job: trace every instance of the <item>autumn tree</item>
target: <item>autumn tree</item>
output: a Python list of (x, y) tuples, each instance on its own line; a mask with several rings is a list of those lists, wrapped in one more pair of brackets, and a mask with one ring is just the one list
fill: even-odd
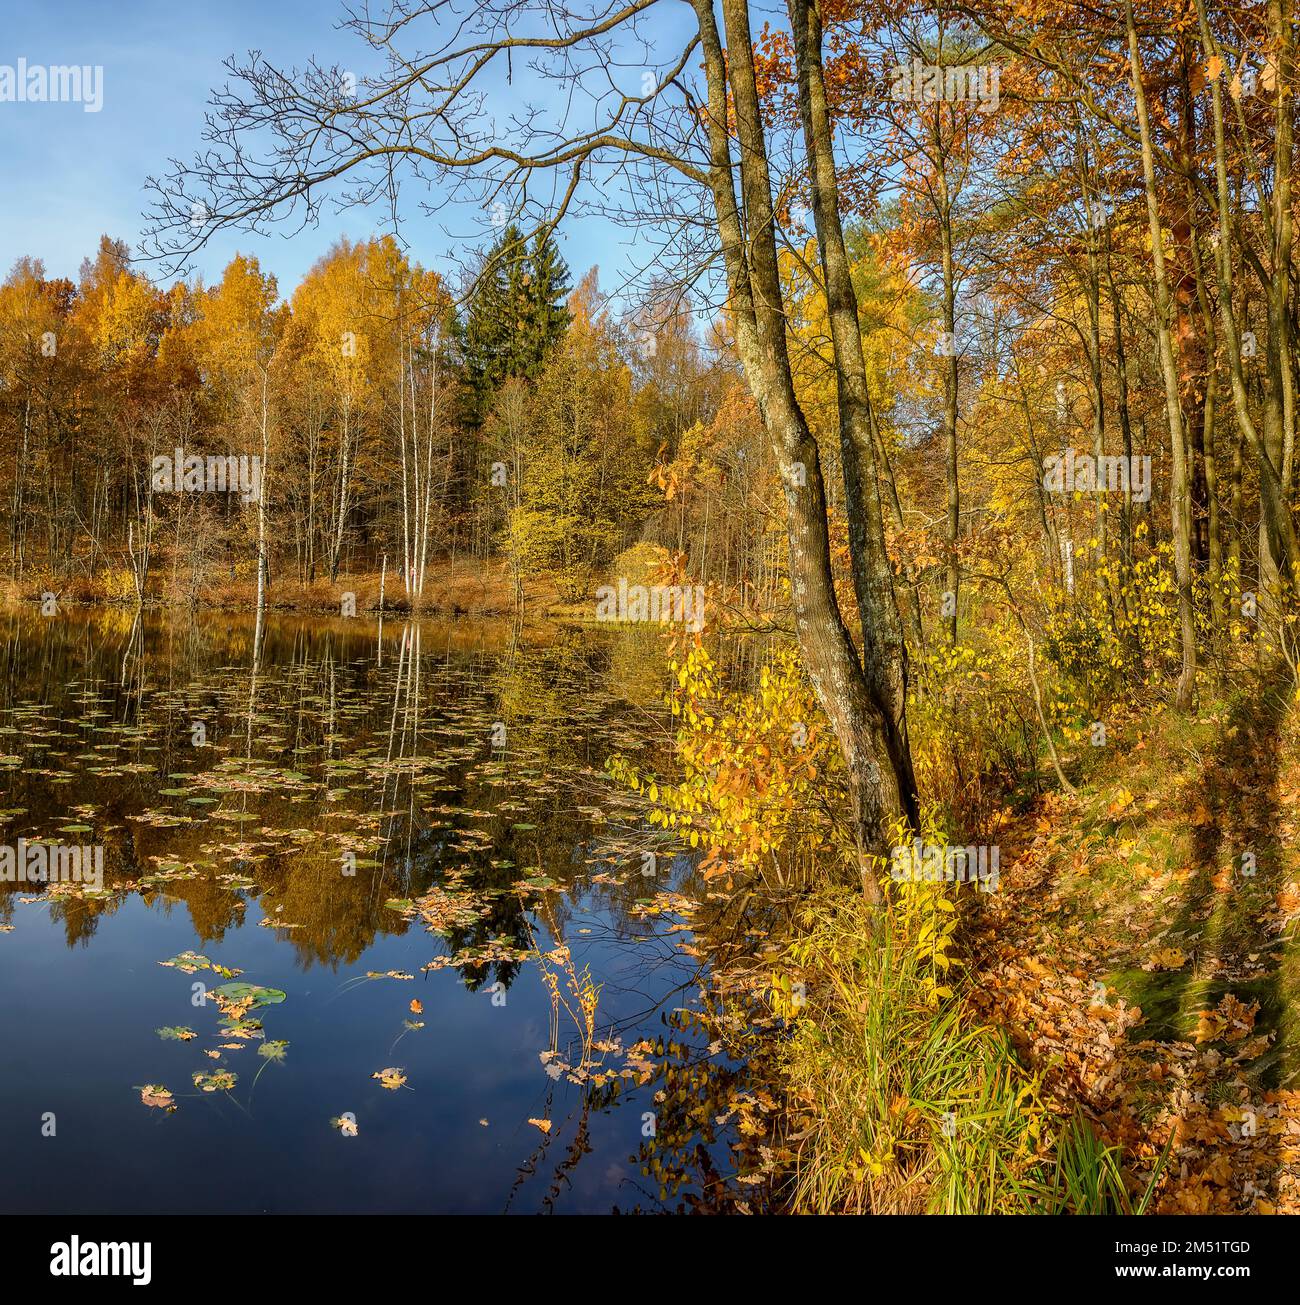
[[(788, 15), (796, 53), (800, 137), (828, 302), (841, 418), (839, 436), (861, 649), (850, 633), (833, 584), (821, 455), (793, 389), (785, 329), (768, 132), (756, 71), (750, 6), (742, 0), (723, 0), (720, 15), (708, 0), (692, 0), (693, 23), (669, 56), (630, 90), (596, 84), (588, 70), (607, 78), (613, 41), (637, 41), (640, 22), (655, 0), (636, 0), (591, 16), (546, 3), (515, 5), (507, 16), (492, 5), (472, 5), (449, 44), (435, 4), (397, 4), (386, 21), (353, 20), (359, 35), (394, 52), (394, 75), (367, 83), (353, 100), (343, 95), (334, 70), (312, 68), (304, 79), (285, 78), (259, 59), (234, 69), (234, 88), (217, 96), (207, 153), (158, 186), (153, 228), (163, 251), (183, 256), (220, 227), (319, 206), (330, 179), (351, 175), (360, 199), (392, 185), (395, 159), (442, 183), (450, 195), (478, 187), (477, 200), (504, 202), (512, 219), (533, 212), (536, 230), (550, 230), (576, 203), (583, 178), (610, 171), (632, 174), (659, 199), (654, 211), (688, 216), (677, 252), (686, 260), (720, 259), (738, 352), (786, 484), (786, 520), (793, 601), (804, 663), (846, 758), (864, 887), (873, 897), (881, 894), (868, 857), (885, 849), (896, 816), (916, 820), (917, 808), (907, 729), (907, 656), (886, 547), (871, 426), (871, 405), (846, 246), (823, 67), (822, 15), (806, 0), (790, 0)], [(542, 125), (535, 115), (513, 131), (486, 116), (476, 92), (490, 71), (517, 54), (543, 76), (562, 75), (591, 90), (589, 110)], [(224, 167), (215, 160), (244, 149), (265, 128), (271, 147), (256, 169)], [(539, 213), (531, 180), (546, 173), (559, 179), (556, 202)], [(200, 191), (211, 219), (199, 233), (189, 226)], [(424, 29), (432, 47), (401, 48)], [(418, 96), (421, 131), (412, 136), (413, 95)]]

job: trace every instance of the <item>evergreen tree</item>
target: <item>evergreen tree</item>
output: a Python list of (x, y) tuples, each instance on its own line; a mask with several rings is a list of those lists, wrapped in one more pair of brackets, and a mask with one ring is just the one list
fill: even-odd
[(464, 350), (474, 421), (483, 421), (502, 382), (512, 377), (535, 379), (568, 327), (569, 314), (564, 302), (569, 290), (569, 272), (551, 237), (538, 237), (530, 252), (520, 230), (511, 224), (489, 252), (469, 304), (464, 333)]
[(517, 371), (515, 348), (526, 313), (524, 297), (524, 278), (526, 274), (526, 249), (520, 230), (511, 224), (486, 256), (469, 305), (465, 327), (465, 357), (474, 418), (480, 421), (490, 406), (492, 397), (502, 380)]
[(529, 259), (531, 282), (528, 288), (531, 308), (527, 345), (529, 369), (524, 375), (536, 376), (568, 329), (572, 317), (565, 302), (571, 289), (569, 270), (549, 232), (537, 236)]

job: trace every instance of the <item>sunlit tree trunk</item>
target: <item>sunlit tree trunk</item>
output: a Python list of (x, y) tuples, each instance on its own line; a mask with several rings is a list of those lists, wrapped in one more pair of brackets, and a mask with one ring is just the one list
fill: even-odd
[[(728, 47), (725, 56), (710, 0), (693, 0), (700, 29), (708, 90), (709, 180), (724, 257), (738, 350), (785, 485), (788, 552), (796, 625), (807, 673), (837, 737), (846, 762), (852, 794), (851, 824), (857, 841), (864, 893), (876, 903), (884, 896), (870, 857), (887, 851), (893, 822), (915, 803), (905, 778), (891, 763), (887, 723), (873, 697), (838, 605), (831, 571), (825, 492), (817, 446), (795, 396), (787, 348), (780, 278), (775, 246), (772, 193), (753, 62), (748, 7), (744, 0), (722, 0)], [(735, 193), (728, 123), (728, 79), (740, 160), (740, 204)]]
[(1179, 381), (1170, 328), (1172, 304), (1163, 248), (1163, 233), (1159, 210), (1148, 108), (1142, 77), (1142, 66), (1131, 0), (1126, 0), (1125, 9), (1131, 75), (1134, 89), (1153, 264), (1156, 305), (1156, 327), (1160, 367), (1164, 382), (1166, 410), (1171, 452), (1171, 518), (1182, 659), (1182, 668), (1176, 694), (1179, 707), (1190, 707), (1194, 695), (1197, 658), (1192, 594), (1190, 497), (1186, 445), (1179, 391)]

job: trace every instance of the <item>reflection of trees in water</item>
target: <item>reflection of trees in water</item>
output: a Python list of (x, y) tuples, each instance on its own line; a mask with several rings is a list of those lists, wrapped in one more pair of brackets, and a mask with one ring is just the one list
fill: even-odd
[[(55, 896), (47, 899), (51, 920), (62, 923), (67, 945), (70, 949), (78, 945), (87, 946), (96, 934), (101, 916), (115, 916), (123, 899), (117, 898), (94, 900)], [(39, 885), (26, 885), (26, 892), (33, 893), (39, 891)]]
[(591, 1152), (590, 1123), (592, 1115), (611, 1108), (622, 1098), (625, 1090), (622, 1080), (615, 1079), (599, 1086), (587, 1085), (582, 1089), (576, 1110), (560, 1121), (553, 1121), (555, 1089), (553, 1085), (548, 1090), (540, 1117), (553, 1122), (552, 1130), (542, 1133), (537, 1147), (518, 1168), (501, 1213), (510, 1212), (520, 1191), (528, 1181), (541, 1173), (552, 1152), (568, 1132), (568, 1125), (573, 1121), (573, 1129), (550, 1173), (550, 1182), (541, 1199), (541, 1209), (547, 1213), (554, 1213), (559, 1199), (572, 1184), (571, 1175), (581, 1160)]
[[(354, 964), (381, 934), (405, 933), (410, 923), (382, 904), (390, 897), (418, 897), (452, 868), (467, 870), (465, 888), (487, 894), (484, 917), (446, 939), (453, 952), (501, 942), (527, 949), (526, 907), (510, 888), (521, 876), (542, 873), (565, 885), (589, 871), (584, 850), (592, 828), (578, 805), (600, 805), (609, 792), (601, 770), (610, 751), (636, 749), (652, 737), (626, 704), (653, 705), (660, 690), (648, 645), (574, 629), (554, 631), (543, 646), (489, 641), (412, 622), (386, 628), (377, 647), (373, 626), (316, 620), (271, 619), (258, 637), (253, 621), (217, 614), (173, 622), (151, 613), (97, 610), (53, 619), (13, 613), (0, 626), (0, 658), (10, 672), (0, 690), (6, 724), (21, 723), (27, 768), (2, 775), (4, 807), (27, 809), (9, 836), (45, 834), (77, 804), (85, 804), (105, 849), (108, 884), (149, 875), (168, 863), (195, 866), (199, 874), (141, 888), (143, 901), (161, 912), (185, 909), (200, 943), (219, 941), (244, 923), (243, 897), (216, 878), (216, 872), (246, 875), (265, 914), (301, 927), (286, 932), (302, 966)], [(91, 937), (99, 915), (119, 909), (115, 900), (56, 904), (70, 943)], [(194, 786), (219, 803), (198, 808), (157, 792), (218, 773), (247, 781), (248, 793)], [(522, 963), (509, 959), (458, 967), (468, 989), (514, 982)], [(277, 777), (299, 774), (327, 790), (352, 789), (335, 803)], [(643, 888), (634, 882), (600, 896), (624, 913)], [(196, 821), (169, 827), (130, 819), (153, 809)], [(478, 828), (491, 835), (491, 848), (457, 846), (457, 833)], [(343, 851), (383, 863), (343, 875)], [(57, 785), (35, 769), (75, 771), (75, 785)], [(490, 730), (497, 719), (507, 723), (507, 746), (494, 750)], [(570, 916), (566, 899), (552, 898), (561, 929)], [(101, 764), (75, 757), (106, 744)], [(207, 747), (194, 747), (192, 725), (203, 724)], [(125, 765), (148, 766), (148, 771), (91, 774)], [(218, 812), (247, 813), (244, 823), (221, 821)], [(35, 721), (68, 737), (40, 738)], [(286, 839), (289, 830), (310, 830), (309, 842)], [(454, 808), (450, 821), (429, 814), (438, 806)], [(355, 823), (326, 818), (339, 810), (354, 814)], [(233, 849), (246, 842), (257, 846), (245, 858)], [(461, 814), (490, 810), (489, 822)], [(256, 781), (258, 767), (272, 767), (271, 777)]]
[[(516, 982), (535, 933), (543, 948), (572, 934), (579, 890), (587, 912), (605, 915), (590, 942), (627, 941), (612, 975), (596, 975), (623, 1015), (645, 995), (638, 1022), (692, 969), (666, 940), (639, 948), (662, 928), (636, 913), (636, 901), (693, 875), (604, 776), (604, 762), (614, 751), (647, 762), (668, 739), (660, 632), (556, 629), (543, 645), (493, 643), (423, 624), (387, 622), (378, 644), (374, 624), (270, 619), (258, 640), (251, 622), (223, 616), (164, 622), (156, 615), (72, 613), (53, 623), (28, 615), (0, 619), (0, 659), (10, 672), (0, 688), (0, 725), (14, 727), (0, 751), (24, 754), (25, 767), (0, 772), (0, 808), (24, 808), (3, 837), (51, 835), (79, 806), (105, 848), (106, 886), (133, 884), (147, 909), (189, 921), (199, 951), (231, 940), (259, 914), (298, 927), (277, 933), (301, 969), (355, 967), (380, 937), (410, 933), (413, 921), (384, 902), (419, 898), (437, 885), (483, 908), (479, 918), (427, 943), (430, 958), (446, 949), (467, 992)], [(561, 1100), (575, 1103), (531, 1161), (541, 1208), (561, 1206), (575, 1166), (592, 1149), (591, 1118), (628, 1094), (618, 1079), (598, 1088), (566, 1084)], [(718, 1185), (715, 1135), (687, 1142), (697, 1117), (674, 1098), (660, 1105), (660, 1168), (671, 1162), (688, 1175), (685, 1188), (707, 1205)], [(47, 908), (71, 946), (90, 943), (102, 917), (120, 912), (130, 898), (120, 893), (102, 901), (52, 898)], [(677, 1066), (655, 1085), (690, 1090), (713, 1109), (724, 1099)], [(515, 886), (535, 875), (577, 892), (547, 892), (545, 913)], [(643, 847), (660, 855), (660, 875), (652, 884), (640, 874)], [(4, 884), (0, 908), (11, 910), (14, 896), (36, 886)], [(468, 959), (495, 946), (508, 953), (479, 965)], [(492, 725), (506, 724), (505, 747), (493, 747)], [(207, 747), (193, 746), (193, 723), (204, 725)], [(619, 881), (593, 886), (589, 878), (603, 870)], [(219, 877), (234, 874), (254, 885), (236, 889)], [(343, 872), (347, 850), (360, 862), (352, 876)], [(171, 866), (187, 867), (192, 877), (165, 878)], [(676, 963), (684, 970), (671, 978), (657, 968)], [(238, 951), (219, 958), (240, 965)]]
[(187, 911), (191, 926), (202, 945), (223, 941), (228, 933), (242, 927), (245, 914), (244, 900), (215, 879), (205, 875), (196, 879), (171, 881), (155, 888), (142, 888), (141, 896), (148, 905), (168, 915), (180, 906)]
[(761, 1086), (753, 1067), (746, 1063), (725, 1064), (703, 1054), (699, 1042), (715, 1032), (701, 1013), (678, 1009), (664, 1015), (665, 1032), (654, 1045), (655, 1072), (647, 1091), (654, 1093), (655, 1135), (642, 1141), (637, 1157), (645, 1186), (641, 1189), (654, 1209), (680, 1213), (773, 1212), (774, 1196), (769, 1179), (757, 1185), (738, 1185), (734, 1179), (738, 1167), (750, 1173), (759, 1169), (761, 1137), (749, 1138), (718, 1120), (729, 1120), (736, 1101)]
[[(469, 928), (454, 928), (448, 932), (446, 940), (450, 953), (454, 955), (467, 948), (473, 949), (484, 948), (493, 940), (500, 940), (513, 949), (526, 951), (530, 944), (521, 900), (514, 893), (504, 893), (488, 900), (486, 913)], [(508, 989), (522, 969), (522, 961), (504, 956), (487, 964), (466, 963), (455, 966), (467, 991), (473, 993), (497, 983)], [(492, 876), (500, 880), (513, 881), (504, 871), (495, 871)], [(470, 882), (478, 883), (477, 876)]]

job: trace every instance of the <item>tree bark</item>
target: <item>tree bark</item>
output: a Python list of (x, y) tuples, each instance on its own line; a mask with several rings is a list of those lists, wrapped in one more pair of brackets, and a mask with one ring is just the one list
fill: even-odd
[(1192, 595), (1190, 498), (1186, 446), (1179, 390), (1179, 379), (1170, 330), (1171, 296), (1165, 261), (1148, 112), (1132, 0), (1124, 0), (1130, 64), (1140, 137), (1140, 146), (1152, 252), (1157, 315), (1156, 327), (1160, 366), (1164, 382), (1172, 465), (1170, 497), (1175, 573), (1177, 587), (1182, 666), (1177, 692), (1177, 703), (1182, 710), (1191, 706), (1195, 688), (1197, 659)]

